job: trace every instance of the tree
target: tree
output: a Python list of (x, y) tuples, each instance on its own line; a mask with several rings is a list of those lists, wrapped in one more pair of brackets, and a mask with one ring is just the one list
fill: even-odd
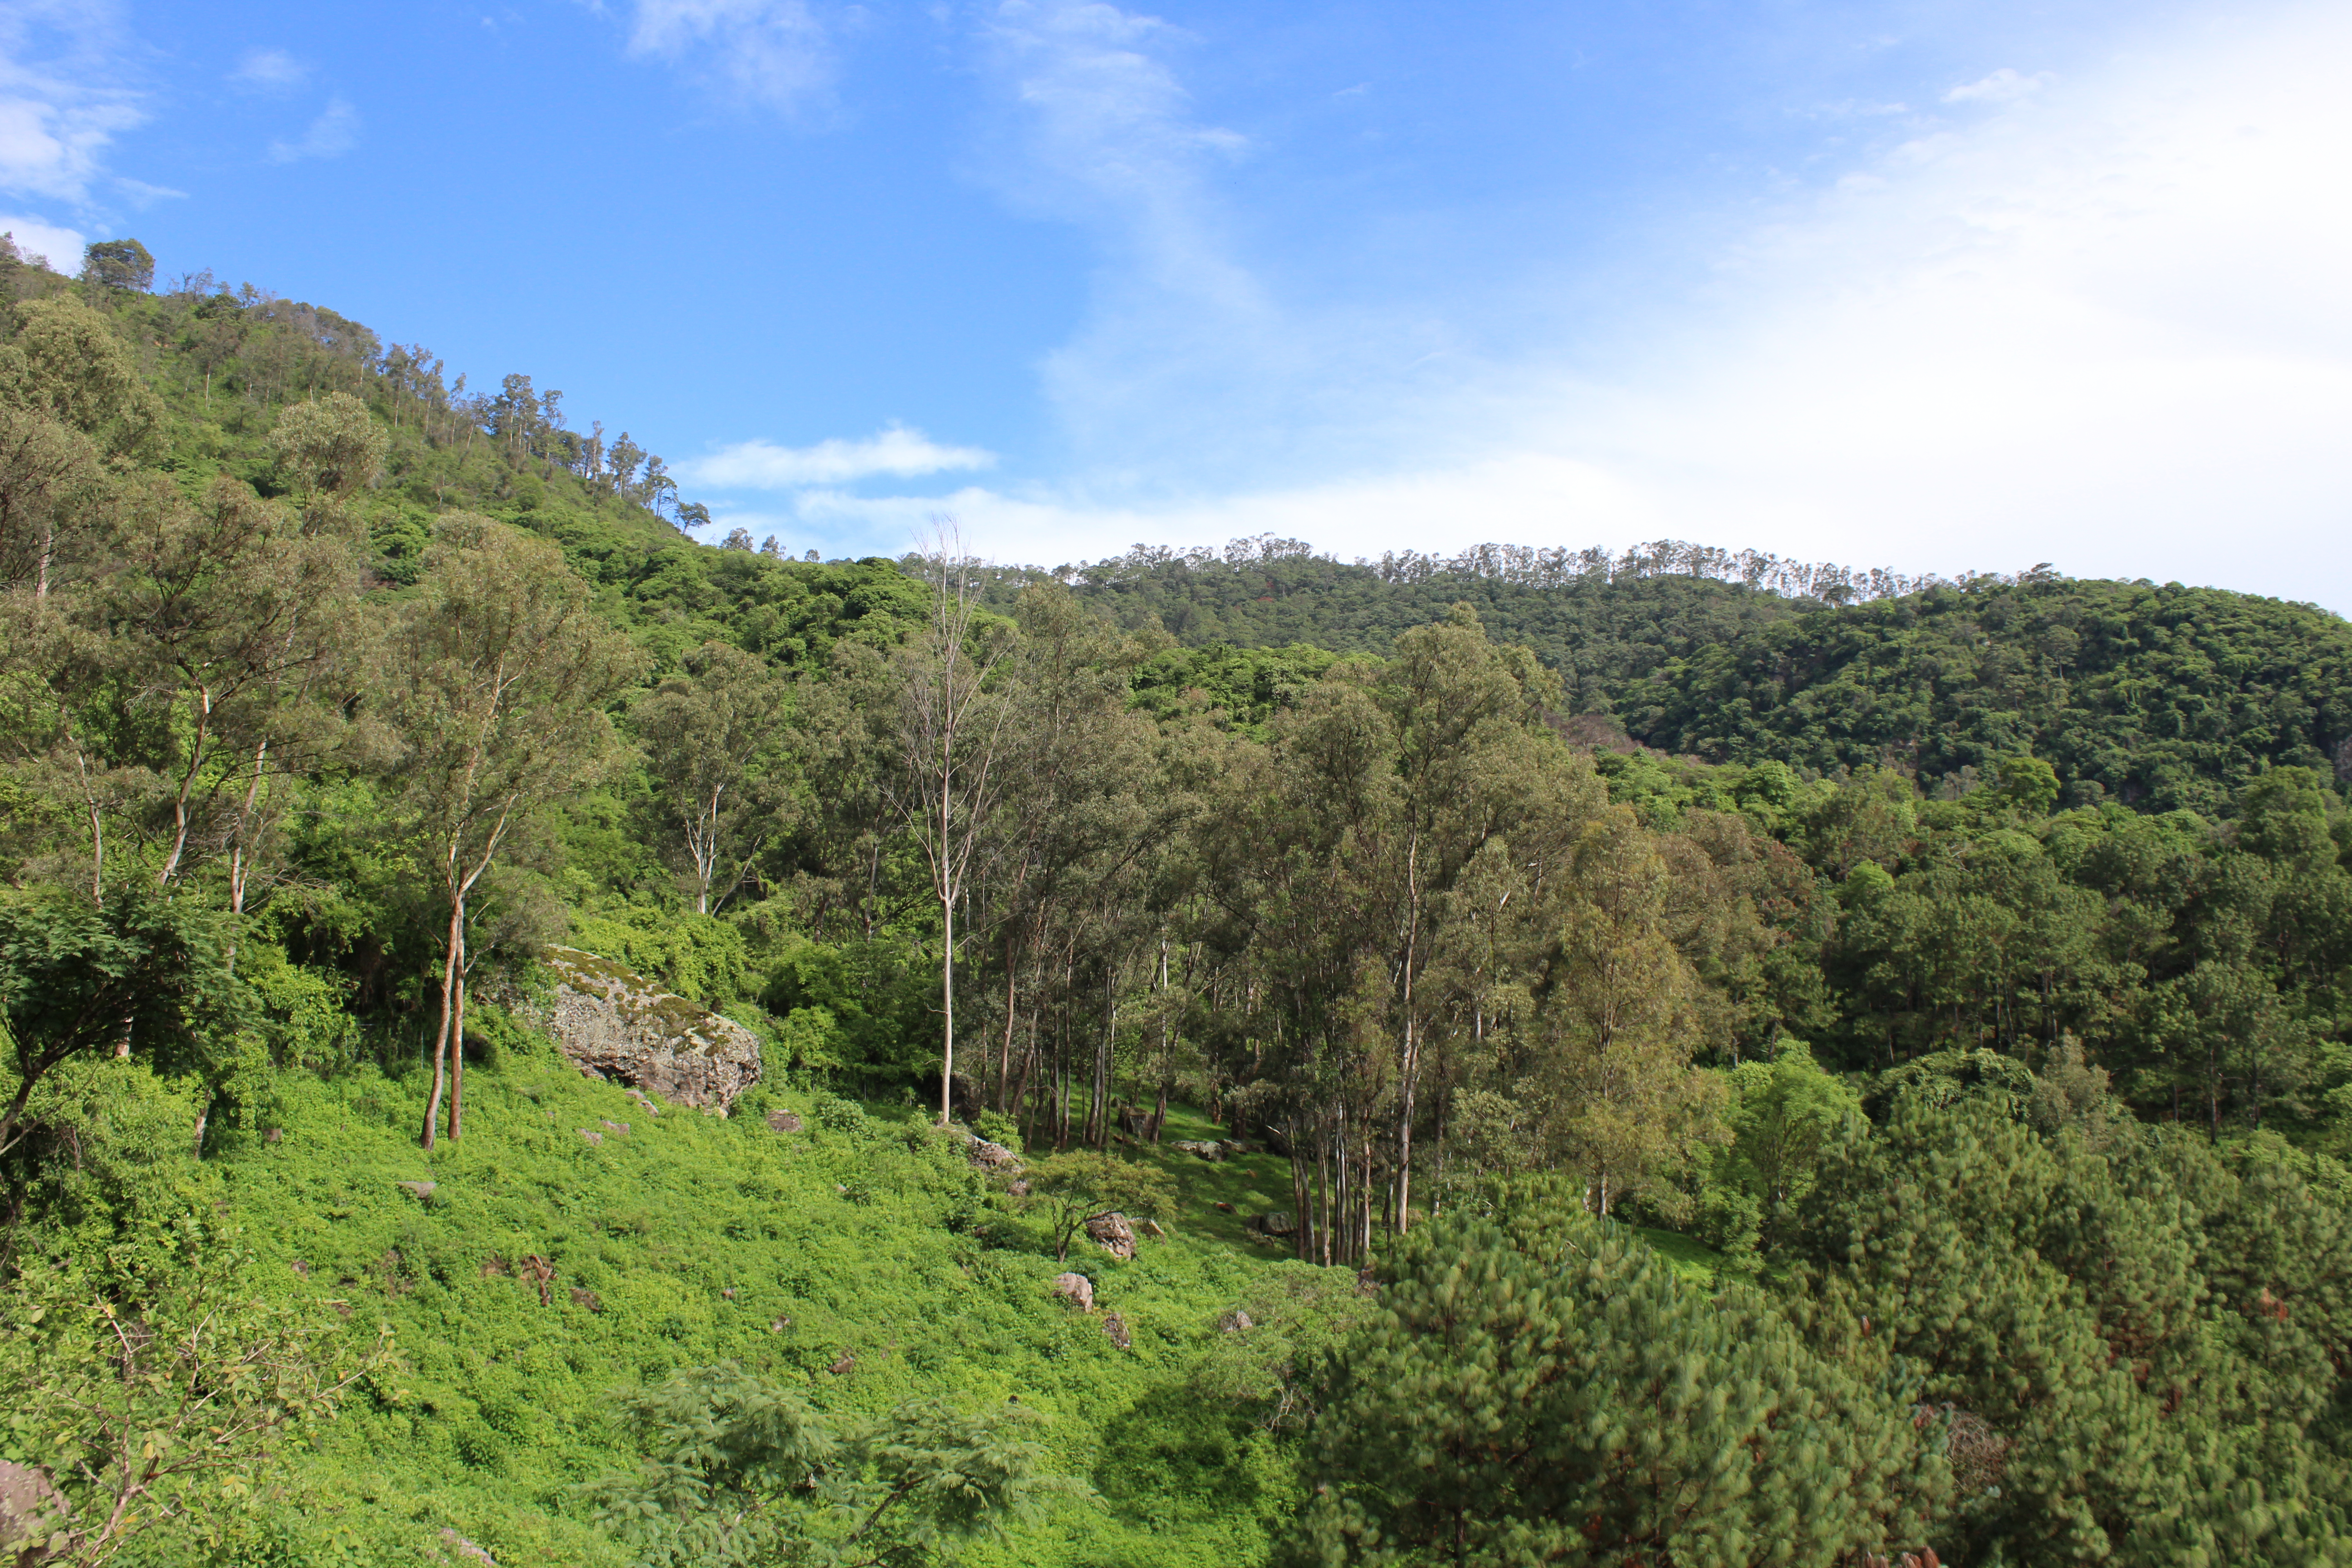
[[(247, 1503), (273, 1461), (305, 1428), (331, 1419), (352, 1386), (388, 1369), (393, 1355), (388, 1327), (368, 1343), (331, 1316), (267, 1304), (251, 1289), (245, 1255), (191, 1218), (169, 1229), (151, 1218), (133, 1269), (20, 1258), (16, 1277), (0, 1295), (0, 1396), (12, 1413), (12, 1446), (41, 1468), (69, 1511), (26, 1561), (95, 1568), (159, 1537), (176, 1537), (185, 1551), (220, 1543), (228, 1515)], [(22, 1550), (25, 1543), (0, 1540), (0, 1551)]]
[(684, 847), (697, 912), (709, 914), (733, 894), (763, 846), (782, 827), (793, 772), (779, 748), (792, 709), (792, 684), (757, 656), (714, 640), (686, 658), (683, 670), (637, 700), (630, 710), (631, 724), (644, 742), (665, 812)]
[(452, 514), (437, 529), (418, 595), (406, 605), (389, 642), (383, 702), (406, 751), (396, 770), (416, 855), (446, 915), (439, 1031), (422, 1144), (432, 1149), (446, 1081), (451, 1137), (461, 1135), (464, 1001), (468, 902), (533, 806), (598, 778), (618, 757), (604, 705), (634, 679), (638, 655), (590, 610), (587, 588), (552, 544), (474, 515)]
[(282, 411), (269, 438), (270, 450), (293, 489), (309, 506), (339, 508), (359, 490), (376, 482), (388, 444), (388, 434), (376, 424), (361, 400), (346, 393), (330, 393), (324, 397), (292, 405)]
[(1157, 1218), (1173, 1212), (1173, 1190), (1169, 1177), (1155, 1167), (1107, 1153), (1080, 1150), (1057, 1153), (1027, 1167), (1024, 1178), (1030, 1184), (1025, 1205), (1045, 1213), (1054, 1234), (1057, 1261), (1066, 1261), (1069, 1244), (1087, 1220), (1114, 1210), (1141, 1218)]
[[(114, 531), (112, 565), (97, 586), (95, 613), (125, 644), (143, 700), (164, 710), (168, 737), (156, 760), (171, 789), (171, 833), (156, 878), (167, 883), (180, 875), (205, 788), (257, 787), (289, 691), (299, 692), (339, 653), (337, 628), (357, 595), (357, 542), (350, 534), (320, 529), (224, 475), (193, 508), (170, 490), (152, 490), (124, 508)], [(249, 789), (231, 837), (236, 848), (250, 855), (245, 826), (255, 805)], [(215, 760), (224, 750), (240, 765), (224, 772)]]
[(976, 563), (962, 553), (960, 535), (943, 528), (920, 563), (930, 590), (930, 623), (897, 657), (899, 814), (923, 857), (941, 917), (940, 982), (943, 1036), (939, 1121), (944, 1126), (951, 1118), (955, 1048), (955, 913), (962, 900), (981, 835), (1004, 789), (1000, 766), (1007, 709), (989, 688), (1003, 646), (979, 623), (981, 582)]
[(47, 595), (59, 534), (89, 511), (104, 489), (98, 450), (85, 435), (44, 415), (21, 408), (0, 408), (0, 591), (33, 582), (40, 597)]
[(1861, 1102), (1852, 1088), (1822, 1069), (1802, 1042), (1783, 1038), (1773, 1059), (1744, 1062), (1729, 1073), (1728, 1141), (1706, 1162), (1706, 1196), (1738, 1211), (1707, 1216), (1717, 1245), (1735, 1253), (1755, 1247), (1769, 1251), (1786, 1237), (1798, 1205), (1811, 1192), (1821, 1163), (1839, 1141), (1863, 1133)]
[(1389, 877), (1398, 933), (1390, 940), (1398, 1049), (1394, 1222), (1401, 1232), (1410, 1224), (1413, 1138), (1427, 1033), (1446, 997), (1419, 985), (1440, 946), (1434, 925), (1448, 910), (1456, 886), (1488, 842), (1507, 835), (1523, 858), (1545, 858), (1562, 835), (1599, 805), (1591, 780), (1569, 777), (1557, 744), (1534, 732), (1545, 708), (1559, 699), (1559, 684), (1525, 649), (1496, 647), (1466, 603), (1454, 605), (1445, 621), (1404, 633), (1381, 677), (1381, 700), (1397, 733), (1398, 821)]
[(85, 247), (82, 279), (112, 290), (144, 292), (152, 287), (155, 268), (154, 259), (142, 244), (134, 238), (89, 242)]
[(1687, 961), (1675, 946), (1669, 924), (1675, 881), (1658, 848), (1626, 809), (1619, 806), (1586, 826), (1577, 845), (1559, 948), (1531, 1025), (1545, 1058), (1543, 1075), (1558, 1109), (1552, 1126), (1560, 1155), (1583, 1176), (1592, 1212), (1605, 1217), (1622, 1198), (1650, 1189), (1670, 1199), (1665, 1183), (1688, 1163), (1699, 1142), (1713, 1135), (1719, 1083), (1692, 1065), (1699, 988)]
[(16, 447), (0, 479), (17, 489), (10, 502), (28, 537), (16, 551), (30, 553), (37, 601), (47, 598), (61, 544), (58, 524), (89, 515), (92, 470), (79, 442), (42, 429), (43, 420), (85, 437), (100, 459), (117, 468), (152, 453), (164, 419), (163, 404), (146, 384), (137, 364), (105, 317), (76, 300), (60, 297), (20, 302), (11, 310), (12, 337), (0, 346), (0, 406), (23, 416), (6, 426)]
[(140, 879), (124, 884), (101, 904), (64, 888), (42, 888), (0, 900), (0, 1017), (5, 1017), (16, 1082), (0, 1124), (0, 1154), (25, 1136), (25, 1109), (42, 1078), (70, 1058), (142, 1043), (159, 1057), (235, 1027), (242, 1019), (242, 1002), (229, 976), (220, 917)]
[(1534, 1563), (1741, 1565), (1760, 1562), (1827, 1563), (1920, 1543), (1948, 1473), (1898, 1404), (1814, 1353), (1762, 1296), (1737, 1286), (1716, 1300), (1682, 1289), (1664, 1259), (1632, 1234), (1586, 1215), (1577, 1190), (1542, 1182), (1508, 1192), (1492, 1216), (1450, 1214), (1401, 1242), (1376, 1311), (1326, 1363), (1303, 1472), (1309, 1496), (1279, 1562), (1300, 1565), (1446, 1563), (1501, 1568)]
[(152, 451), (166, 415), (163, 401), (148, 387), (133, 356), (106, 317), (71, 298), (58, 297), (22, 301), (13, 307), (13, 336), (0, 347), (0, 403), (43, 414), (89, 436), (110, 459), (135, 458)]
[(1024, 1434), (1036, 1418), (1017, 1408), (970, 1416), (940, 1401), (913, 1401), (848, 1434), (839, 1434), (793, 1388), (730, 1363), (684, 1371), (623, 1400), (624, 1414), (647, 1456), (635, 1475), (608, 1477), (587, 1489), (602, 1525), (648, 1567), (822, 1562), (848, 1567), (934, 1560), (933, 1553), (1001, 1532), (1005, 1523), (1029, 1515), (1042, 1494), (1083, 1489), (1038, 1471), (1045, 1450)]

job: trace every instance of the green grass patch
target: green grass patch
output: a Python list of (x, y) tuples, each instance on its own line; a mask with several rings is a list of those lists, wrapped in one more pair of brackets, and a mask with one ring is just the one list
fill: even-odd
[[(814, 1405), (846, 1422), (929, 1394), (990, 1405), (1013, 1398), (1045, 1415), (1053, 1469), (1087, 1480), (1105, 1503), (1064, 1505), (1013, 1540), (969, 1557), (975, 1564), (1230, 1564), (1264, 1559), (1272, 1527), (1295, 1506), (1286, 1442), (1257, 1427), (1251, 1407), (1203, 1391), (1199, 1373), (1223, 1312), (1299, 1269), (1211, 1205), (1287, 1206), (1287, 1163), (1264, 1155), (1213, 1164), (1171, 1150), (1139, 1152), (1169, 1168), (1184, 1196), (1177, 1225), (1126, 1264), (1082, 1244), (1068, 1264), (1094, 1279), (1098, 1311), (1079, 1315), (1049, 1293), (1057, 1265), (1041, 1224), (1007, 1207), (969, 1167), (961, 1141), (877, 1108), (861, 1131), (828, 1131), (809, 1116), (814, 1097), (759, 1088), (727, 1119), (673, 1106), (655, 1116), (620, 1087), (583, 1079), (549, 1047), (530, 1046), (467, 1073), (466, 1137), (427, 1154), (415, 1146), (423, 1076), (286, 1077), (279, 1142), (238, 1134), (214, 1162), (269, 1290), (394, 1325), (406, 1370), (322, 1430), (301, 1467), (315, 1492), (299, 1529), (344, 1535), (367, 1562), (435, 1561), (445, 1526), (483, 1543), (503, 1562), (618, 1563), (572, 1489), (633, 1459), (611, 1415), (613, 1391), (693, 1365), (732, 1360), (800, 1384)], [(779, 1134), (762, 1118), (776, 1108), (800, 1111), (808, 1125)], [(1104, 1313), (1120, 1314), (1133, 1348), (1120, 1350), (1104, 1331)], [(1191, 1116), (1171, 1119), (1171, 1137), (1215, 1135)], [(434, 1183), (423, 1198), (400, 1183)]]
[(1720, 1282), (1726, 1261), (1723, 1254), (1685, 1235), (1652, 1227), (1633, 1226), (1625, 1227), (1640, 1237), (1668, 1261), (1678, 1279), (1713, 1290)]
[(1119, 1148), (1120, 1152), (1158, 1164), (1175, 1184), (1178, 1196), (1177, 1226), (1186, 1237), (1216, 1245), (1248, 1257), (1271, 1259), (1291, 1256), (1288, 1245), (1253, 1238), (1244, 1222), (1273, 1211), (1290, 1211), (1293, 1207), (1290, 1160), (1269, 1152), (1228, 1155), (1215, 1162), (1171, 1147), (1175, 1142), (1223, 1142), (1231, 1134), (1194, 1108), (1171, 1105), (1158, 1147), (1143, 1142)]

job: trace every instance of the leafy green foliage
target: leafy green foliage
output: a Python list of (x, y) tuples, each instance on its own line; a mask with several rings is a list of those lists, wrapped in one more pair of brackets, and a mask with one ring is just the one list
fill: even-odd
[(1057, 1260), (1066, 1260), (1072, 1238), (1088, 1218), (1116, 1211), (1139, 1220), (1171, 1216), (1173, 1191), (1167, 1177), (1151, 1164), (1090, 1151), (1075, 1150), (1051, 1155), (1028, 1166), (1024, 1178), (1030, 1186), (1025, 1204), (1047, 1215)]
[(0, 1122), (0, 1154), (22, 1135), (24, 1109), (43, 1077), (65, 1061), (133, 1041), (165, 1060), (186, 1066), (240, 1022), (241, 999), (222, 962), (223, 923), (216, 914), (136, 882), (123, 884), (102, 904), (66, 889), (47, 888), (0, 900), (0, 1004), (15, 1060), (10, 1099)]
[[(0, 1303), (0, 1393), (9, 1410), (5, 1442), (11, 1461), (37, 1466), (54, 1479), (67, 1513), (33, 1549), (63, 1563), (97, 1564), (133, 1552), (233, 1558), (287, 1448), (307, 1426), (330, 1418), (352, 1388), (388, 1369), (389, 1329), (369, 1341), (312, 1301), (297, 1308), (271, 1303), (254, 1290), (248, 1258), (190, 1218), (168, 1228), (152, 1220), (146, 1232), (93, 1257), (22, 1258)], [(0, 1549), (23, 1550), (27, 1542), (0, 1542)]]
[(1587, 1217), (1576, 1194), (1515, 1190), (1493, 1218), (1470, 1214), (1426, 1227), (1399, 1249), (1374, 1316), (1331, 1356), (1306, 1470), (1316, 1488), (1286, 1559), (1301, 1563), (1612, 1563), (1741, 1564), (1832, 1561), (1851, 1552), (1916, 1543), (1948, 1479), (1899, 1401), (1815, 1355), (1765, 1299), (1741, 1287), (1713, 1300), (1681, 1287), (1664, 1260), (1621, 1228)]

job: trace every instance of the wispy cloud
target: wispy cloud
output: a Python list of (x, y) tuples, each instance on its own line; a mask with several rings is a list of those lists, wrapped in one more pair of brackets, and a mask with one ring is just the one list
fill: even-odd
[(22, 196), (45, 197), (86, 206), (106, 176), (103, 155), (116, 135), (144, 121), (141, 98), (121, 59), (119, 31), (112, 6), (103, 4), (84, 6), (34, 1), (0, 7), (0, 191)]
[(2011, 68), (2001, 68), (1977, 80), (1955, 86), (1943, 95), (1943, 102), (1955, 104), (1974, 102), (1998, 104), (2013, 101), (2041, 90), (2053, 80), (2050, 73), (2023, 74)]
[(636, 0), (630, 35), (630, 50), (678, 64), (746, 99), (778, 108), (795, 107), (830, 85), (835, 68), (832, 31), (804, 0)]
[(324, 159), (339, 156), (356, 144), (361, 123), (360, 114), (348, 101), (336, 97), (310, 124), (299, 140), (272, 142), (267, 153), (271, 163), (285, 163), (309, 159)]
[(977, 447), (947, 446), (933, 442), (919, 430), (894, 425), (863, 440), (829, 439), (806, 447), (785, 447), (760, 439), (723, 447), (715, 453), (682, 463), (679, 471), (693, 483), (726, 489), (784, 489), (842, 484), (879, 475), (904, 478), (991, 468), (997, 460), (994, 453)]
[(228, 79), (232, 84), (250, 90), (281, 91), (301, 85), (310, 76), (309, 67), (284, 50), (277, 48), (257, 48), (247, 52)]
[(1044, 389), (1080, 465), (1141, 475), (1239, 473), (1295, 437), (1302, 411), (1340, 422), (1347, 365), (1363, 357), (1411, 359), (1440, 345), (1358, 317), (1343, 325), (1313, 306), (1285, 300), (1259, 270), (1242, 235), (1244, 216), (1224, 189), (1226, 175), (1255, 154), (1250, 137), (1202, 113), (1181, 74), (1202, 41), (1157, 17), (1084, 0), (1003, 0), (983, 28), (982, 59), (1004, 120), (986, 176), (1023, 209), (1083, 225), (1101, 256), (1083, 326), (1042, 363)]
[[(2352, 138), (2352, 13), (2296, 3), (2231, 16), (2230, 28), (2127, 38), (2102, 71), (1993, 71), (1949, 97), (1969, 118), (1929, 125), (1726, 252), (1703, 299), (1643, 289), (1634, 257), (1605, 314), (1562, 305), (1570, 331), (1530, 338), (1513, 361), (1430, 355), (1403, 303), (1301, 304), (1260, 285), (1219, 226), (1213, 152), (1196, 138), (1158, 25), (1100, 6), (1007, 5), (1000, 15), (1007, 79), (1035, 134), (1033, 176), (1045, 190), (1090, 194), (1112, 259), (1093, 320), (1046, 367), (1084, 466), (1014, 495), (974, 488), (947, 500), (982, 547), (1015, 557), (1103, 552), (1128, 539), (1189, 543), (1271, 528), (1348, 554), (1514, 536), (1534, 543), (1624, 543), (1662, 533), (1927, 571), (2019, 566), (2047, 559), (2074, 573), (2208, 581), (2352, 608), (2352, 558), (2340, 546), (2352, 486), (2340, 449), (2352, 420), (2352, 195), (2336, 164)], [(808, 494), (803, 514), (849, 528), (900, 531), (939, 499)], [(1198, 453), (1252, 448), (1273, 456), (1237, 476), (1182, 467)], [(1445, 300), (1417, 301), (1441, 338)]]

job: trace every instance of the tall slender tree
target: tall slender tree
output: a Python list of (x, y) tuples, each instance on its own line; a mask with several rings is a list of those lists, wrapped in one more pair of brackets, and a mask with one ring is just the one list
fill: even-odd
[(956, 911), (965, 896), (980, 837), (1004, 790), (1003, 752), (1008, 708), (990, 685), (1005, 644), (982, 619), (980, 563), (969, 557), (953, 525), (942, 524), (916, 562), (930, 590), (929, 623), (898, 654), (899, 695), (897, 732), (900, 765), (898, 809), (922, 857), (941, 916), (940, 968), (942, 1037), (940, 1121), (951, 1120), (955, 1060)]
[(449, 1136), (462, 1134), (462, 1051), (468, 903), (525, 816), (541, 802), (598, 778), (620, 755), (604, 706), (635, 678), (639, 658), (632, 646), (592, 614), (586, 584), (566, 566), (553, 544), (477, 516), (456, 513), (439, 525), (417, 596), (406, 604), (388, 643), (387, 708), (407, 748), (398, 772), (419, 868), (446, 913), (439, 1024), (434, 1055), (434, 1081), (420, 1141), (430, 1149), (446, 1087)]

